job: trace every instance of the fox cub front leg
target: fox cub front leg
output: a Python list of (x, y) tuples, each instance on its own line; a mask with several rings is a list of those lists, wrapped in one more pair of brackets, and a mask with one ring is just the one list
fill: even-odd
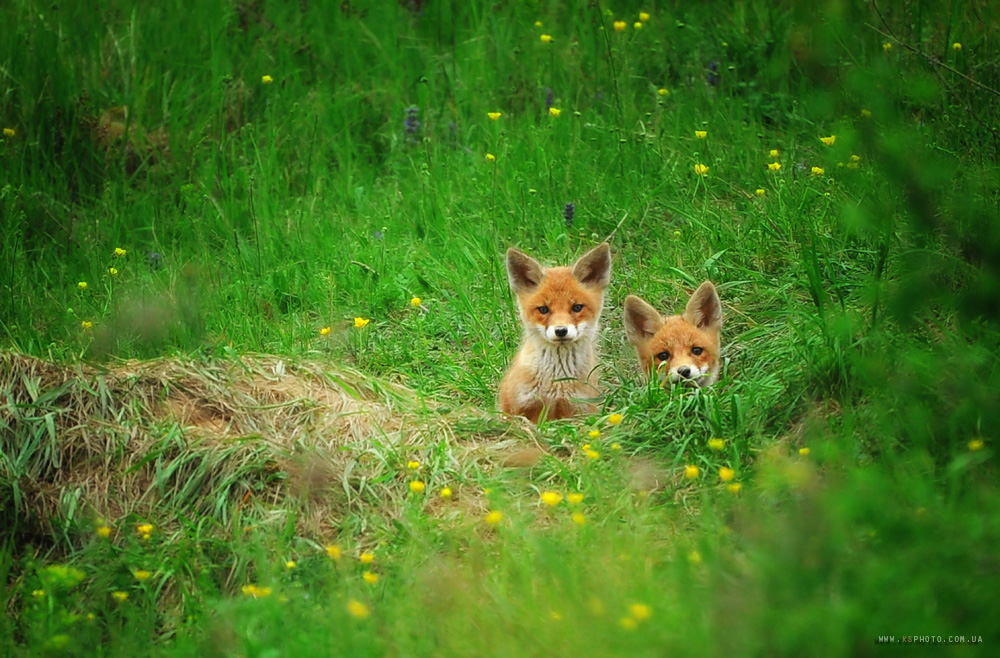
[(520, 347), (500, 386), (498, 403), (505, 413), (524, 416), (536, 424), (543, 416), (551, 419), (571, 417), (581, 410), (580, 398), (592, 398), (598, 395), (596, 384), (596, 345), (604, 293), (610, 280), (611, 257), (609, 244), (603, 243), (584, 254), (572, 267), (542, 267), (536, 260), (516, 249), (508, 249), (506, 260), (509, 283), (516, 297), (524, 333)]

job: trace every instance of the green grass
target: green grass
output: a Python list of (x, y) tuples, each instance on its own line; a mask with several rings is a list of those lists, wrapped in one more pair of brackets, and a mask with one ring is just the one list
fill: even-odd
[[(0, 10), (6, 34), (0, 49), (0, 242), (0, 364), (0, 498), (6, 529), (0, 536), (0, 651), (12, 655), (210, 655), (876, 655), (899, 652), (876, 643), (879, 635), (942, 637), (919, 650), (950, 655), (984, 655), (1000, 638), (996, 516), (1000, 372), (1000, 232), (997, 227), (1000, 69), (997, 3), (828, 3), (816, 8), (771, 4), (427, 3), (418, 15), (404, 3), (105, 3), (99, 8), (18, 0)], [(285, 456), (268, 450), (266, 427), (216, 448), (154, 412), (155, 401), (98, 374), (128, 359), (174, 359), (178, 372), (212, 372), (257, 352), (334, 375), (349, 366), (369, 378), (373, 396), (408, 386), (403, 428), (348, 452), (323, 453), (321, 432), (307, 429)], [(598, 416), (542, 425), (533, 440), (552, 454), (525, 468), (477, 452), (477, 440), (523, 442), (495, 410), (496, 389), (521, 333), (503, 265), (505, 248), (515, 245), (548, 264), (566, 264), (602, 239), (611, 242), (614, 260), (601, 337), (604, 401)], [(700, 395), (646, 386), (624, 335), (621, 305), (629, 293), (674, 313), (704, 278), (716, 282), (724, 305), (724, 368), (720, 382)], [(128, 501), (123, 490), (104, 539), (90, 490), (68, 486), (73, 469), (96, 466), (116, 483), (151, 473), (149, 490)], [(314, 453), (351, 468), (311, 495), (291, 495), (296, 462)], [(27, 368), (18, 354), (99, 368), (62, 386)], [(583, 503), (543, 506), (543, 491), (584, 493)], [(373, 549), (378, 584), (365, 583), (357, 555)], [(429, 487), (414, 495), (405, 463), (413, 458)], [(149, 460), (129, 462), (135, 436), (151, 441)], [(736, 470), (736, 493), (718, 479), (723, 465)], [(309, 401), (298, 400), (274, 413), (309, 413)], [(370, 617), (350, 617), (351, 599), (367, 605)], [(983, 644), (948, 644), (948, 636), (982, 637)], [(266, 597), (244, 594), (247, 585), (272, 588)], [(483, 521), (491, 509), (504, 515), (495, 527)], [(147, 521), (156, 527), (147, 540), (135, 528)], [(338, 562), (325, 551), (334, 542), (344, 550)], [(419, 127), (403, 125), (413, 105)]]

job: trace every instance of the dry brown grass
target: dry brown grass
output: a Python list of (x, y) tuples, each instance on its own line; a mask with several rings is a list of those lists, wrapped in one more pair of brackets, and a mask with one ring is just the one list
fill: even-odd
[(16, 353), (0, 351), (0, 501), (18, 515), (18, 531), (51, 535), (55, 528), (94, 515), (113, 520), (128, 516), (155, 519), (160, 525), (180, 516), (209, 515), (225, 523), (244, 505), (270, 512), (263, 516), (283, 523), (286, 512), (295, 509), (299, 533), (327, 537), (346, 513), (375, 511), (390, 518), (398, 514), (407, 492), (405, 462), (415, 457), (423, 463), (422, 477), (432, 474), (459, 486), (465, 473), (480, 473), (521, 461), (527, 450), (541, 453), (527, 424), (505, 420), (488, 411), (468, 406), (441, 414), (434, 403), (401, 386), (380, 381), (345, 367), (258, 354), (235, 360), (196, 360), (176, 358), (124, 362), (110, 367), (54, 363)]

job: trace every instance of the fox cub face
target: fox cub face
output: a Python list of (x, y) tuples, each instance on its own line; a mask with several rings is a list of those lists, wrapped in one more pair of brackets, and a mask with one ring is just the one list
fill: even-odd
[(592, 339), (596, 334), (603, 303), (603, 293), (609, 282), (611, 259), (609, 245), (602, 244), (585, 254), (571, 267), (559, 267), (543, 268), (537, 261), (520, 251), (512, 248), (508, 250), (506, 260), (509, 281), (518, 301), (522, 321), (530, 338), (534, 337), (553, 345), (570, 344), (583, 339)]
[(627, 337), (636, 348), (641, 365), (650, 377), (657, 375), (667, 381), (702, 387), (710, 385), (716, 381), (719, 370), (720, 334), (722, 323), (721, 303), (714, 285), (706, 280), (692, 295), (682, 315), (663, 317), (649, 304), (637, 296), (631, 295), (625, 299), (625, 324)]

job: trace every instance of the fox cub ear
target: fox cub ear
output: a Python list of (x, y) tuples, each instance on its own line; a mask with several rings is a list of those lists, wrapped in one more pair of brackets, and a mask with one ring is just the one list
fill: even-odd
[(653, 337), (663, 324), (662, 318), (652, 306), (642, 299), (634, 295), (630, 295), (625, 299), (624, 314), (626, 334), (629, 341), (634, 344), (639, 344)]
[(686, 306), (683, 316), (684, 320), (702, 329), (709, 329), (720, 330), (722, 325), (722, 314), (721, 303), (715, 287), (710, 281), (704, 281), (692, 295)]
[(574, 277), (582, 284), (603, 289), (607, 287), (610, 279), (611, 257), (609, 243), (602, 243), (585, 254), (573, 265), (572, 272)]
[(544, 276), (543, 268), (537, 261), (526, 254), (514, 248), (509, 248), (506, 255), (506, 264), (510, 286), (515, 293), (528, 292), (537, 288)]

